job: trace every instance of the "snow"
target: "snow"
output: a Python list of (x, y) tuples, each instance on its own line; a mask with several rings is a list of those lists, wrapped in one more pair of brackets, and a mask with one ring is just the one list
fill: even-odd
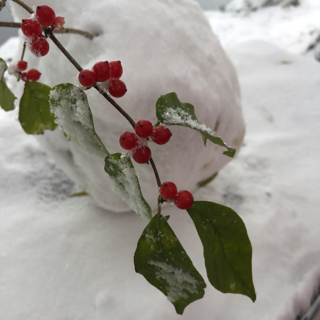
[[(212, 26), (216, 23), (215, 13), (225, 18), (225, 25), (235, 26), (231, 29), (217, 28), (218, 33), (237, 71), (242, 91), (242, 103), (246, 127), (244, 144), (237, 157), (227, 165), (211, 183), (194, 194), (196, 200), (214, 201), (231, 207), (241, 216), (245, 223), (253, 246), (253, 276), (258, 298), (254, 304), (245, 296), (219, 293), (208, 284), (204, 298), (193, 303), (185, 309), (183, 319), (189, 320), (214, 318), (223, 320), (236, 319), (291, 320), (305, 313), (320, 284), (319, 214), (320, 200), (319, 196), (320, 118), (319, 107), (320, 65), (314, 60), (296, 52), (300, 39), (300, 22), (296, 19), (296, 29), (289, 33), (283, 29), (275, 39), (265, 33), (271, 24), (280, 24), (283, 17), (299, 17), (311, 21), (319, 4), (310, 0), (302, 3), (301, 7), (287, 10), (280, 7), (262, 9), (245, 17), (232, 14), (207, 12)], [(140, 275), (135, 273), (132, 260), (137, 241), (145, 226), (145, 221), (132, 212), (116, 215), (93, 204), (88, 197), (67, 197), (77, 190), (75, 186), (44, 152), (43, 148), (35, 138), (24, 134), (17, 121), (17, 111), (6, 113), (0, 109), (0, 188), (1, 192), (0, 215), (1, 219), (0, 266), (0, 315), (7, 320), (88, 320), (123, 319), (144, 320), (181, 319), (163, 294), (152, 286)], [(170, 215), (169, 223), (201, 274), (205, 276), (202, 248), (194, 227), (185, 212), (167, 205), (162, 214)], [(7, 60), (18, 47), (17, 39), (12, 39), (0, 48), (0, 56)], [(265, 28), (255, 19), (257, 15), (266, 20)], [(191, 170), (180, 169), (187, 176)], [(272, 8), (275, 18), (269, 21)], [(305, 7), (309, 2), (309, 12)], [(250, 21), (251, 29), (246, 29)], [(310, 41), (305, 37), (303, 43)]]

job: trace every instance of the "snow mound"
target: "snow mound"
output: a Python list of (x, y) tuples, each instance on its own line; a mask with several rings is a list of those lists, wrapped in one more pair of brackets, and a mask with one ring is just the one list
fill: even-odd
[[(117, 101), (136, 120), (147, 119), (156, 124), (155, 109), (156, 100), (162, 95), (174, 91), (182, 102), (188, 102), (194, 105), (199, 123), (204, 123), (215, 131), (227, 144), (239, 150), (244, 136), (244, 123), (240, 104), (239, 89), (236, 73), (232, 64), (222, 48), (198, 4), (191, 0), (117, 0), (92, 2), (84, 0), (50, 0), (45, 3), (55, 8), (56, 14), (65, 16), (67, 26), (82, 29), (98, 35), (93, 41), (77, 35), (59, 35), (60, 40), (83, 68), (91, 68), (96, 61), (121, 60), (124, 70), (122, 78), (127, 85), (128, 91), (125, 96)], [(222, 168), (231, 159), (223, 154), (224, 148), (209, 143), (204, 147), (200, 135), (192, 130), (179, 127), (172, 127), (173, 137), (166, 146), (151, 145), (153, 157), (163, 181), (171, 179), (182, 189), (195, 190), (198, 182), (209, 177)], [(111, 191), (109, 178), (104, 171), (104, 165), (92, 155), (82, 152), (65, 139), (58, 128), (55, 132), (46, 132), (39, 140), (58, 163), (77, 184), (79, 191), (85, 191), (90, 194), (96, 203), (105, 208), (121, 212), (129, 209), (121, 199)], [(122, 151), (119, 145), (119, 137), (124, 131), (133, 130), (126, 120), (104, 99), (94, 89), (86, 91), (92, 111), (96, 131), (110, 153)], [(41, 82), (51, 86), (64, 82), (77, 83), (77, 71), (51, 42), (49, 55), (39, 59), (27, 51), (26, 56), (30, 66), (42, 72)], [(156, 208), (157, 186), (151, 167), (147, 165), (136, 165), (143, 193), (152, 207)], [(13, 3), (15, 20), (20, 20), (28, 15)], [(26, 0), (27, 4), (32, 5), (43, 4), (41, 0)], [(15, 58), (20, 57), (19, 49)]]

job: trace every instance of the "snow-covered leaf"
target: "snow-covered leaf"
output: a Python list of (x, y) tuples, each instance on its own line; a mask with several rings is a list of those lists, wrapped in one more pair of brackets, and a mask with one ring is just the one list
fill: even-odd
[(51, 113), (49, 105), (49, 94), (51, 89), (50, 87), (38, 82), (26, 82), (25, 85), (23, 94), (20, 100), (19, 111), (19, 120), (22, 127), (24, 131), (28, 134), (43, 134), (45, 130), (54, 130), (57, 126), (54, 120), (54, 115)]
[(202, 277), (194, 267), (192, 262), (164, 217), (159, 212), (149, 223), (143, 232), (138, 243), (134, 258), (135, 270), (144, 276), (148, 282), (163, 292), (174, 306), (178, 314), (182, 314), (187, 305), (196, 300), (201, 299), (204, 295), (204, 289), (206, 285)]
[(230, 208), (215, 203), (203, 201), (196, 201), (191, 208), (187, 210), (193, 221), (203, 245), (205, 262), (208, 278), (211, 284), (218, 290), (224, 293), (239, 293), (248, 296), (254, 302), (256, 298), (252, 277), (252, 247), (246, 229), (245, 225), (240, 217)]
[(152, 217), (152, 211), (149, 205), (144, 198), (141, 192), (139, 181), (137, 176), (133, 165), (129, 156), (124, 154), (119, 153), (115, 153), (110, 155), (105, 158), (105, 170), (109, 175), (112, 181), (115, 190), (121, 197), (134, 211), (142, 216), (145, 220), (149, 221)]
[(87, 97), (83, 90), (69, 83), (60, 84), (52, 88), (50, 95), (50, 107), (55, 116), (57, 122), (61, 127), (67, 139), (78, 145), (84, 151), (91, 154), (95, 154), (104, 158), (109, 155), (109, 153), (101, 141), (95, 130), (91, 110), (88, 103)]
[(14, 109), (14, 100), (16, 99), (14, 95), (8, 87), (3, 76), (5, 71), (7, 70), (7, 66), (5, 62), (1, 57), (0, 60), (0, 107), (5, 111), (10, 111)]
[(181, 103), (178, 98), (176, 93), (173, 92), (162, 96), (157, 100), (156, 105), (156, 114), (158, 121), (167, 125), (177, 125), (187, 127), (196, 130), (201, 133), (205, 146), (207, 139), (214, 143), (228, 149), (222, 153), (230, 157), (233, 157), (236, 151), (235, 149), (226, 145), (220, 137), (215, 136), (211, 129), (202, 124), (199, 123), (195, 114), (194, 106), (188, 103)]

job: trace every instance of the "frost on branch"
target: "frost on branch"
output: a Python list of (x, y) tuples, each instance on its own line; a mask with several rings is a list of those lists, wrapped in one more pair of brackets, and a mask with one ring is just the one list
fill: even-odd
[(7, 66), (4, 60), (0, 58), (0, 107), (4, 110), (6, 111), (10, 111), (14, 109), (14, 103), (15, 97), (8, 87), (3, 76), (5, 71), (7, 70)]
[(207, 139), (214, 143), (228, 149), (222, 153), (232, 158), (237, 150), (231, 147), (226, 145), (220, 137), (215, 136), (211, 129), (207, 127), (203, 124), (200, 124), (197, 119), (194, 110), (194, 106), (188, 103), (181, 103), (177, 97), (176, 93), (173, 92), (162, 96), (157, 100), (156, 105), (156, 114), (159, 122), (163, 123), (167, 125), (177, 125), (181, 126), (188, 127), (201, 133), (205, 146)]

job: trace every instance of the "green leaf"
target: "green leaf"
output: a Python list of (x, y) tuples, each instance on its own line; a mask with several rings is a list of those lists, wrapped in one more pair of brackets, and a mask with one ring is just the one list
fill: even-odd
[(196, 300), (201, 299), (204, 295), (204, 289), (206, 285), (202, 277), (192, 264), (192, 262), (180, 243), (178, 239), (164, 217), (159, 213), (152, 219), (143, 232), (138, 242), (137, 248), (134, 256), (135, 270), (144, 276), (148, 282), (163, 292), (174, 306), (178, 314), (182, 314), (187, 305)]
[(215, 172), (214, 174), (205, 179), (198, 182), (197, 185), (198, 187), (202, 187), (208, 184), (216, 178), (218, 174), (218, 172)]
[(69, 83), (60, 84), (52, 88), (50, 95), (50, 107), (55, 116), (57, 123), (61, 126), (66, 138), (79, 146), (84, 151), (91, 154), (95, 154), (104, 158), (109, 155), (109, 153), (101, 141), (95, 130), (91, 110), (88, 103), (87, 97), (83, 90)]
[(181, 103), (178, 98), (176, 93), (173, 92), (162, 96), (157, 100), (156, 105), (156, 114), (158, 121), (167, 125), (177, 125), (191, 128), (201, 133), (205, 146), (208, 139), (215, 144), (219, 145), (228, 149), (222, 153), (232, 158), (233, 157), (237, 149), (227, 146), (220, 137), (215, 136), (211, 129), (207, 127), (203, 124), (199, 124), (194, 111), (194, 106), (188, 103)]
[(140, 214), (143, 219), (150, 221), (152, 217), (152, 211), (149, 205), (144, 198), (141, 192), (140, 184), (133, 165), (129, 156), (125, 154), (117, 153), (109, 155), (105, 159), (105, 170), (109, 175), (112, 181), (115, 190), (121, 197), (136, 213)]
[(191, 208), (187, 210), (195, 225), (204, 248), (204, 255), (206, 268), (209, 281), (216, 289), (224, 293), (239, 293), (248, 296), (254, 302), (256, 298), (252, 277), (252, 249), (245, 225), (241, 218), (232, 209), (215, 203), (202, 201), (196, 201)]
[(8, 87), (5, 80), (3, 76), (5, 71), (7, 70), (7, 66), (5, 62), (1, 57), (0, 59), (0, 107), (5, 111), (9, 111), (14, 110), (14, 101), (16, 98), (9, 88)]
[(54, 121), (54, 117), (50, 110), (49, 103), (49, 94), (51, 88), (41, 83), (37, 82), (26, 82), (25, 85), (23, 94), (20, 101), (19, 110), (19, 120), (22, 127), (24, 131), (28, 134), (43, 134), (44, 130), (53, 130), (58, 126)]

